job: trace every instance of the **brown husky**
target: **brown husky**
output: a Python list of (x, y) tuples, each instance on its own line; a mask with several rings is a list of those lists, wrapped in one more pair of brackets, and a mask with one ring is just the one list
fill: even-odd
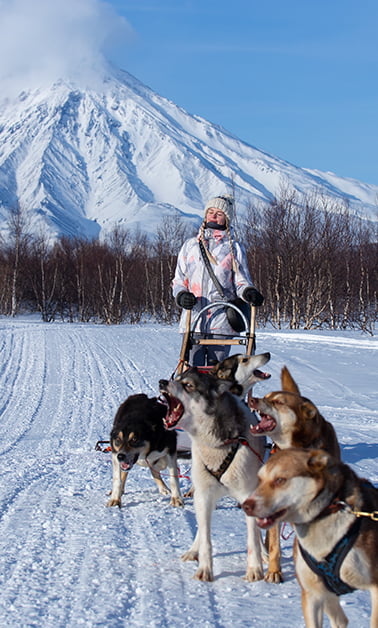
[[(249, 406), (260, 415), (260, 423), (251, 426), (251, 432), (255, 435), (270, 436), (275, 444), (275, 449), (285, 449), (289, 447), (310, 448), (321, 448), (340, 459), (340, 450), (335, 431), (332, 425), (324, 419), (317, 408), (309, 399), (302, 397), (298, 387), (286, 366), (282, 368), (281, 381), (282, 390), (269, 393), (263, 398), (249, 397)], [(280, 529), (278, 524), (268, 532), (269, 558), (269, 567), (264, 579), (270, 582), (282, 582), (282, 577), (280, 561)]]
[(266, 529), (280, 521), (290, 521), (294, 526), (297, 537), (294, 547), (294, 556), (297, 578), (302, 590), (302, 608), (307, 628), (322, 628), (324, 612), (328, 615), (332, 628), (345, 628), (348, 622), (337, 597), (356, 589), (369, 590), (372, 598), (371, 628), (378, 628), (378, 489), (368, 482), (358, 477), (351, 468), (323, 450), (301, 449), (278, 450), (258, 472), (259, 482), (257, 490), (242, 504), (246, 514), (256, 517), (259, 527)]

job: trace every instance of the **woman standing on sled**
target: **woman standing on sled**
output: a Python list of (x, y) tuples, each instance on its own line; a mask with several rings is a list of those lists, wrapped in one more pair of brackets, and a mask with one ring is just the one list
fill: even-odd
[[(262, 305), (264, 298), (254, 286), (248, 270), (245, 251), (241, 244), (233, 238), (231, 222), (234, 216), (234, 206), (232, 197), (228, 195), (214, 197), (206, 204), (204, 219), (197, 236), (189, 239), (183, 244), (178, 256), (176, 270), (172, 285), (174, 298), (181, 308), (193, 310), (195, 314), (210, 303), (222, 301), (228, 302), (238, 297), (255, 306)], [(235, 333), (227, 318), (226, 309), (218, 306), (204, 311), (199, 322), (198, 336), (212, 338), (233, 337)], [(211, 365), (226, 358), (230, 350), (230, 345), (194, 345), (190, 355), (190, 363), (194, 366)], [(183, 310), (180, 321), (180, 333), (185, 331), (186, 314)], [(215, 274), (218, 287), (211, 276), (211, 272)]]

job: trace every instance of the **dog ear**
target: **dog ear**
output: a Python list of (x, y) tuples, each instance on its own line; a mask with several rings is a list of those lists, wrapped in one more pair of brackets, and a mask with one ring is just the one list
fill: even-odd
[(223, 367), (213, 371), (215, 372), (211, 373), (215, 375), (220, 379), (224, 379), (227, 380), (231, 377), (232, 373), (232, 372), (231, 368)]
[(281, 380), (282, 390), (288, 392), (294, 393), (300, 396), (300, 392), (298, 387), (296, 383), (292, 377), (287, 367), (285, 365), (282, 369), (281, 374)]
[(305, 419), (308, 420), (314, 419), (318, 412), (317, 409), (311, 401), (307, 400), (301, 404), (300, 409)]
[(189, 366), (189, 367), (182, 371), (182, 373), (181, 373), (174, 378), (176, 382), (177, 381), (181, 381), (185, 376), (195, 373), (198, 373), (198, 368), (194, 366)]
[(312, 473), (317, 473), (323, 470), (327, 465), (330, 457), (328, 453), (324, 450), (314, 450), (310, 452), (310, 456), (308, 460), (308, 467)]

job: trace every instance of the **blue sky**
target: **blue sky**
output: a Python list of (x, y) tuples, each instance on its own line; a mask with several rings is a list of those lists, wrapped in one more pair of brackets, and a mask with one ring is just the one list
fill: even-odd
[(378, 0), (258, 0), (0, 0), (0, 92), (3, 96), (20, 91), (30, 84), (74, 74), (98, 77), (104, 54), (116, 65), (128, 71), (155, 91), (187, 110), (223, 127), (248, 143), (299, 166), (327, 171), (378, 185)]
[(268, 2), (249, 0), (108, 0), (117, 13), (126, 18), (133, 32), (132, 36), (117, 39), (111, 52), (112, 60), (160, 94), (168, 98), (188, 111), (221, 125), (248, 143), (302, 167), (316, 168), (378, 185), (378, 2), (374, 0), (316, 0), (272, 0)]

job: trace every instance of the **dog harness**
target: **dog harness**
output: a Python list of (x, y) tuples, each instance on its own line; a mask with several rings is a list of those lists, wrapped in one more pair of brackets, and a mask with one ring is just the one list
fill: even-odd
[(231, 448), (231, 449), (223, 461), (219, 468), (215, 471), (211, 470), (205, 465), (206, 470), (214, 477), (220, 482), (221, 477), (227, 470), (233, 461), (240, 444), (239, 442), (233, 442)]
[(343, 582), (339, 575), (341, 566), (345, 557), (352, 547), (358, 536), (361, 520), (357, 518), (347, 532), (345, 536), (341, 538), (324, 560), (318, 561), (310, 554), (298, 543), (302, 555), (305, 561), (312, 571), (321, 577), (327, 589), (339, 596), (345, 594), (353, 592), (356, 589)]
[(241, 436), (234, 438), (230, 439), (224, 442), (224, 445), (231, 445), (231, 449), (225, 458), (223, 462), (216, 472), (210, 469), (205, 465), (206, 470), (214, 477), (220, 482), (220, 479), (229, 467), (233, 460), (240, 445), (246, 446), (249, 450), (253, 452), (263, 465), (263, 460), (258, 451), (253, 448), (245, 437)]

